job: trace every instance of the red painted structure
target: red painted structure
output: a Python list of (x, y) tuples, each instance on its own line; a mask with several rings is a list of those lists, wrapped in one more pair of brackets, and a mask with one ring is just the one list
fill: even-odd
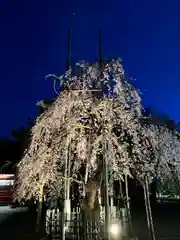
[(0, 205), (13, 205), (13, 184), (15, 179), (15, 175), (13, 174), (0, 174)]

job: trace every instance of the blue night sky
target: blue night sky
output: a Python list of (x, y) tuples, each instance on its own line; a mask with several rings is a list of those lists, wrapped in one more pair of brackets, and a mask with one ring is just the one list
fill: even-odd
[(0, 135), (9, 136), (12, 128), (20, 127), (27, 124), (27, 118), (36, 116), (37, 110), (35, 105), (37, 100), (51, 98), (54, 94), (51, 80), (45, 80), (46, 73), (54, 73), (58, 75), (65, 70), (65, 62), (67, 55), (67, 45), (68, 27), (72, 26), (73, 30), (72, 37), (72, 61), (85, 60), (92, 60), (98, 58), (98, 46), (97, 42), (98, 34), (98, 28), (102, 27), (103, 47), (104, 56), (111, 55), (114, 57), (120, 56), (124, 61), (124, 65), (127, 72), (128, 76), (136, 79), (136, 85), (144, 93), (143, 100), (145, 106), (152, 106), (168, 114), (173, 118), (178, 121), (180, 120), (180, 112), (179, 108), (180, 96), (180, 66), (179, 62), (180, 56), (180, 0), (120, 0), (105, 1), (82, 1), (78, 0), (74, 1), (66, 0), (57, 1), (27, 0), (0, 0), (0, 75), (1, 79), (0, 94), (1, 123), (0, 128)]

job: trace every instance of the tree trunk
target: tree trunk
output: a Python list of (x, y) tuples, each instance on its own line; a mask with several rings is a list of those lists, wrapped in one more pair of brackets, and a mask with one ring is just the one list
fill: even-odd
[(40, 191), (38, 203), (37, 218), (37, 226), (36, 230), (38, 234), (39, 233), (41, 232), (42, 224), (42, 211), (43, 201), (43, 197), (44, 183), (42, 183), (40, 187)]
[(144, 196), (146, 211), (147, 219), (149, 234), (149, 236), (151, 240), (155, 240), (156, 239), (155, 236), (154, 226), (152, 217), (152, 213), (151, 208), (149, 194), (149, 185), (148, 178), (149, 177), (145, 176), (144, 189)]

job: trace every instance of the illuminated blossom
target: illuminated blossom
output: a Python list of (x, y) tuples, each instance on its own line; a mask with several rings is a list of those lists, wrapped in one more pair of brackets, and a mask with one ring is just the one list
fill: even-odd
[(162, 138), (162, 134), (158, 134), (159, 128), (152, 126), (142, 126), (140, 119), (142, 118), (141, 111), (141, 99), (137, 90), (125, 80), (123, 67), (120, 62), (114, 60), (107, 63), (100, 69), (99, 64), (90, 64), (83, 62), (78, 63), (76, 71), (77, 73), (74, 77), (70, 68), (63, 76), (58, 77), (50, 75), (59, 81), (60, 85), (61, 91), (56, 100), (44, 113), (37, 118), (36, 123), (31, 132), (32, 137), (30, 145), (26, 151), (19, 165), (19, 173), (17, 183), (17, 189), (15, 197), (19, 200), (33, 197), (38, 198), (40, 185), (44, 184), (50, 192), (57, 188), (60, 196), (64, 185), (64, 173), (68, 159), (70, 160), (71, 182), (75, 181), (85, 183), (85, 174), (80, 178), (82, 167), (86, 167), (87, 184), (94, 186), (95, 181), (99, 189), (99, 176), (102, 172), (102, 154), (106, 159), (113, 179), (122, 179), (123, 174), (130, 174), (133, 169), (141, 180), (145, 172), (155, 173), (155, 167), (159, 145), (160, 144), (164, 152), (161, 156), (162, 160), (158, 165), (158, 171), (162, 171), (164, 164), (171, 153), (171, 144), (165, 149), (165, 138), (168, 141), (167, 131), (164, 135), (163, 139), (159, 140), (158, 137)]

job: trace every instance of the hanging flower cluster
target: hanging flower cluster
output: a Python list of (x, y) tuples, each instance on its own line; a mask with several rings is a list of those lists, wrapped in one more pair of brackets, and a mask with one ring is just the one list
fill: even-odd
[(163, 180), (164, 180), (171, 175), (174, 174), (178, 177), (179, 176), (180, 164), (180, 141), (177, 134), (179, 134), (175, 131), (173, 131), (169, 129), (165, 126), (151, 126), (151, 130), (154, 131), (154, 138), (156, 142), (155, 142), (157, 146), (157, 150), (155, 155), (156, 159), (156, 164), (155, 168), (157, 177), (158, 177)]
[[(144, 161), (144, 165), (142, 168), (141, 165), (143, 162), (142, 160), (136, 165), (140, 167), (140, 173), (143, 169), (142, 175), (139, 179), (143, 180), (142, 176), (147, 173), (151, 178), (155, 177), (159, 179), (163, 182), (170, 176), (174, 173), (178, 178), (180, 167), (180, 140), (176, 131), (168, 128), (166, 125), (159, 125), (151, 123), (146, 124), (142, 124), (141, 134), (143, 137), (143, 144), (145, 147), (144, 150), (146, 151), (147, 157)], [(145, 146), (147, 141), (148, 141), (148, 146)], [(135, 161), (137, 161), (137, 157)]]
[[(99, 183), (100, 175), (102, 172), (102, 155), (106, 160), (109, 168), (114, 179), (121, 179), (124, 174), (130, 175), (131, 170), (135, 170), (137, 175), (142, 178), (145, 172), (155, 172), (155, 164), (157, 156), (153, 159), (152, 154), (158, 153), (159, 141), (155, 126), (146, 127), (141, 125), (141, 99), (137, 90), (125, 80), (123, 67), (119, 61), (112, 60), (100, 67), (98, 63), (92, 64), (81, 62), (77, 64), (76, 74), (73, 76), (71, 69), (62, 76), (58, 77), (50, 75), (58, 80), (60, 84), (61, 91), (56, 100), (43, 114), (38, 117), (31, 133), (32, 137), (31, 143), (19, 165), (19, 173), (17, 183), (16, 199), (28, 199), (32, 197), (38, 198), (40, 185), (44, 184), (50, 192), (55, 186), (59, 188), (59, 195), (64, 185), (66, 165), (70, 160), (70, 177), (71, 181), (80, 181), (81, 168), (85, 166), (87, 172), (83, 176), (91, 186), (95, 186), (90, 183), (96, 181)], [(159, 170), (161, 165), (157, 165)]]
[[(111, 61), (100, 68), (98, 64), (91, 65), (83, 62), (77, 64), (77, 73), (74, 77), (71, 70), (67, 71), (63, 76), (59, 77), (60, 85), (63, 90), (52, 105), (41, 116), (37, 118), (35, 126), (32, 129), (32, 141), (23, 158), (19, 165), (18, 187), (16, 194), (17, 199), (25, 198), (38, 197), (39, 191), (39, 184), (43, 183), (49, 187), (56, 182), (60, 182), (59, 187), (63, 186), (65, 165), (70, 151), (71, 161), (71, 178), (75, 180), (79, 179), (78, 174), (83, 164), (88, 165), (88, 181), (96, 175), (96, 172), (102, 164), (99, 157), (105, 150), (108, 157), (108, 162), (116, 178), (120, 178), (125, 170), (128, 173), (133, 164), (127, 150), (129, 144), (123, 140), (126, 134), (130, 137), (134, 145), (134, 152), (141, 152), (138, 148), (138, 136), (137, 131), (140, 127), (138, 120), (141, 115), (141, 107), (139, 94), (129, 83), (125, 81), (123, 67), (119, 61)], [(116, 128), (120, 125), (119, 132)]]

